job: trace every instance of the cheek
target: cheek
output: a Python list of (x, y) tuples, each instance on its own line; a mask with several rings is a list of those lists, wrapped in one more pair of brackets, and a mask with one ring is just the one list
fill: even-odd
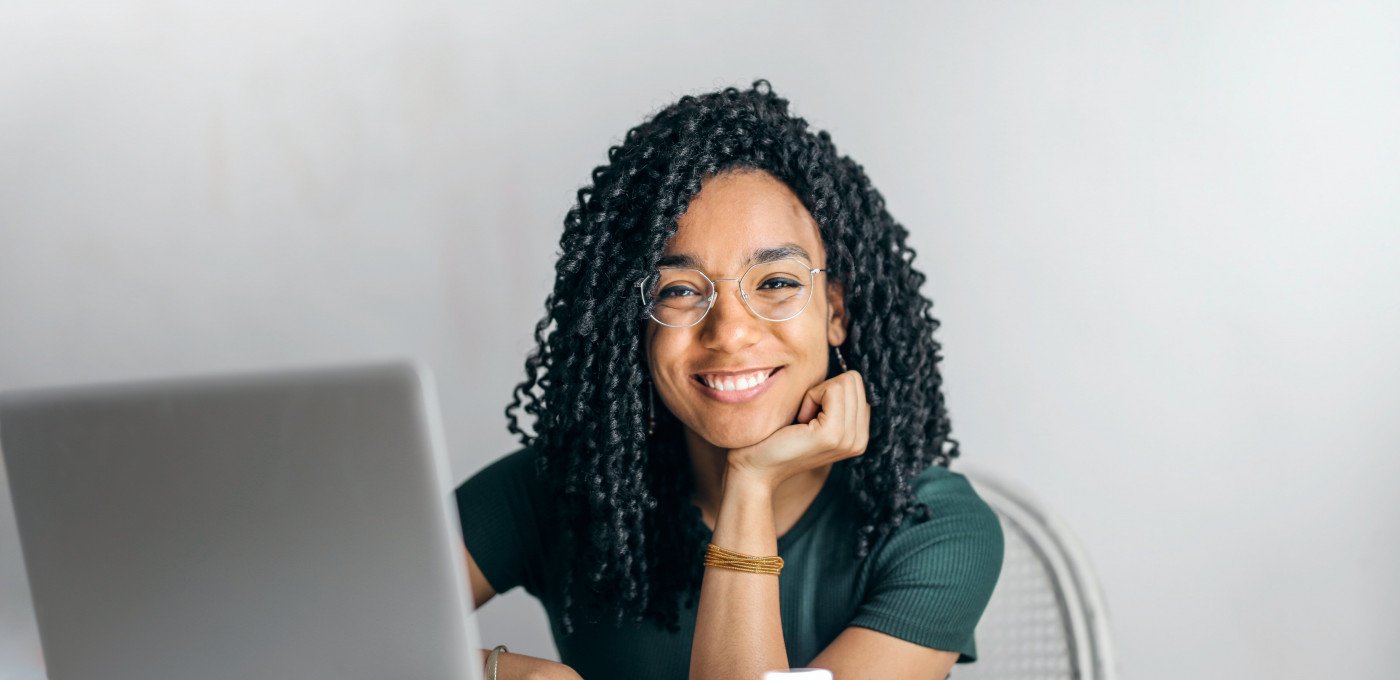
[(657, 396), (658, 400), (664, 399), (669, 409), (676, 410), (672, 405), (676, 404), (678, 399), (684, 398), (687, 376), (679, 373), (677, 368), (685, 343), (669, 342), (660, 338), (651, 338), (648, 343), (648, 360), (650, 373), (658, 392)]
[(654, 378), (659, 379), (665, 372), (667, 366), (673, 364), (674, 349), (668, 343), (669, 338), (657, 333), (654, 323), (648, 325), (644, 341), (645, 352), (649, 370)]
[(786, 344), (792, 349), (795, 366), (794, 376), (802, 376), (804, 381), (811, 381), (805, 387), (810, 388), (825, 379), (827, 370), (829, 349), (826, 338), (825, 326), (818, 322), (806, 325), (797, 333), (786, 339)]

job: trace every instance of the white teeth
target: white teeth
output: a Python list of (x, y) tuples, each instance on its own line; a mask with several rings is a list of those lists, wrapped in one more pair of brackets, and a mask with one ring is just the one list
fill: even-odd
[(718, 378), (708, 375), (701, 375), (702, 380), (711, 388), (722, 391), (748, 390), (764, 382), (770, 374), (767, 370), (755, 373), (736, 377), (729, 376)]

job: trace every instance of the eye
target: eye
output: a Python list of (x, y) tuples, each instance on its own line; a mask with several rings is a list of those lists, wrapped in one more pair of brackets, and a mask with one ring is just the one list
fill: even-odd
[(682, 297), (693, 295), (698, 295), (699, 292), (688, 286), (673, 285), (669, 286), (662, 290), (657, 295), (658, 299), (666, 299)]
[(792, 287), (802, 287), (801, 283), (792, 279), (786, 278), (774, 278), (764, 281), (759, 287), (760, 290), (767, 289), (778, 289)]

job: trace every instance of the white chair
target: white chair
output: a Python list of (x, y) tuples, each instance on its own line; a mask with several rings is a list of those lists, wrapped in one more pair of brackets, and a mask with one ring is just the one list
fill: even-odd
[(998, 513), (1005, 539), (1005, 556), (1001, 576), (976, 630), (977, 662), (954, 666), (948, 678), (959, 680), (1116, 680), (1116, 671), (1105, 602), (1088, 560), (1067, 529), (1024, 489), (993, 474), (955, 463), (953, 469), (965, 475), (979, 494)]

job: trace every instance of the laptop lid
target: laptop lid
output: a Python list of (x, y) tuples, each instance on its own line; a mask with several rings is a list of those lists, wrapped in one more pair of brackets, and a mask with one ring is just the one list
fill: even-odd
[(432, 375), (421, 362), (392, 362), (14, 391), (0, 394), (0, 437), (48, 674), (53, 678), (157, 679), (338, 678), (480, 678), (478, 646)]

